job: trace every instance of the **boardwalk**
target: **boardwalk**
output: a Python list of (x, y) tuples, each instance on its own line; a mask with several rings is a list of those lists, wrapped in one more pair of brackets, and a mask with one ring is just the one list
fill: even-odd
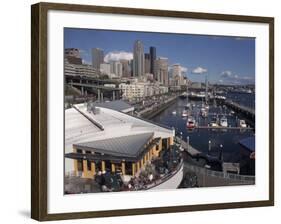
[(179, 144), (180, 142), (181, 147), (185, 150), (184, 151), (188, 152), (191, 156), (195, 156), (201, 154), (201, 152), (197, 150), (190, 145), (186, 144), (188, 143), (184, 141), (178, 137), (176, 137), (176, 140)]

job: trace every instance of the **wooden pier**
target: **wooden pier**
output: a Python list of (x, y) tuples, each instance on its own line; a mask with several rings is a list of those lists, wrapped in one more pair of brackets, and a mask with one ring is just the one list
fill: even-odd
[(223, 103), (228, 107), (235, 111), (239, 113), (242, 113), (248, 117), (248, 118), (255, 119), (255, 110), (251, 108), (244, 106), (230, 100), (225, 100)]
[(176, 137), (176, 141), (180, 143), (181, 147), (185, 150), (184, 151), (188, 152), (191, 156), (195, 156), (201, 154), (201, 152), (194, 148), (190, 145), (186, 144), (188, 143), (186, 142), (180, 138), (178, 137)]

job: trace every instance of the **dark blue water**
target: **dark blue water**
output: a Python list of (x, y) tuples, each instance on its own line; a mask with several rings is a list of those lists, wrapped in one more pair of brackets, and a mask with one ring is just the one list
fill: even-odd
[[(152, 119), (155, 122), (163, 124), (175, 128), (177, 134), (182, 133), (182, 137), (186, 140), (187, 136), (189, 137), (189, 141), (192, 146), (202, 152), (208, 153), (209, 145), (209, 141), (211, 141), (211, 150), (210, 154), (214, 156), (219, 156), (220, 145), (224, 146), (223, 147), (223, 157), (225, 162), (240, 162), (241, 158), (241, 147), (238, 143), (241, 139), (255, 135), (253, 130), (237, 130), (208, 129), (197, 129), (189, 130), (186, 128), (186, 124), (187, 118), (182, 117), (182, 112), (184, 109), (184, 107), (187, 103), (187, 99), (178, 99), (175, 103)], [(209, 114), (207, 118), (200, 117), (200, 109), (203, 102), (195, 101), (189, 101), (190, 103), (195, 105), (191, 111), (191, 114), (196, 120), (200, 126), (207, 126), (213, 117), (217, 117), (219, 118), (223, 116), (227, 117), (228, 121), (228, 126), (235, 127), (237, 126), (237, 115), (227, 108), (223, 106), (215, 105), (210, 105)], [(172, 114), (173, 110), (177, 112), (176, 115)]]
[(255, 109), (255, 94), (251, 93), (252, 94), (246, 93), (231, 93), (231, 92), (224, 95), (228, 98), (226, 99), (229, 99), (244, 106), (246, 106), (250, 108)]

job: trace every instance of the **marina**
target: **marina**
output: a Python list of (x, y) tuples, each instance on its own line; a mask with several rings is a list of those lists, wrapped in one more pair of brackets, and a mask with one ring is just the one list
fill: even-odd
[[(206, 110), (208, 113), (204, 116), (202, 116), (202, 108), (207, 108), (201, 100), (191, 100), (188, 98), (179, 97), (175, 103), (152, 119), (155, 122), (169, 126), (174, 128), (179, 139), (185, 140), (189, 146), (187, 152), (192, 157), (196, 157), (200, 156), (205, 162), (211, 158), (219, 160), (220, 154), (223, 158), (220, 164), (227, 163), (240, 163), (240, 173), (246, 175), (254, 175), (254, 168), (249, 170), (248, 164), (252, 162), (243, 155), (239, 141), (245, 138), (255, 136), (255, 126), (252, 126), (253, 122), (247, 122), (247, 119), (243, 113), (236, 112), (231, 108), (222, 103), (217, 103), (217, 105), (212, 102)], [(190, 117), (194, 118), (195, 126), (189, 129), (186, 125)], [(183, 111), (189, 115), (185, 117), (181, 115)], [(188, 111), (186, 105), (190, 105)]]

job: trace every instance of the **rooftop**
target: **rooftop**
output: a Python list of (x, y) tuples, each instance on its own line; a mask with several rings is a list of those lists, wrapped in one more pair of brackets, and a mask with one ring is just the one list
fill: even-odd
[(80, 149), (92, 151), (118, 156), (134, 157), (141, 153), (144, 146), (153, 136), (153, 133), (142, 133), (144, 134), (139, 134), (133, 135), (114, 138), (105, 139), (101, 140), (87, 142), (75, 144), (75, 147)]

